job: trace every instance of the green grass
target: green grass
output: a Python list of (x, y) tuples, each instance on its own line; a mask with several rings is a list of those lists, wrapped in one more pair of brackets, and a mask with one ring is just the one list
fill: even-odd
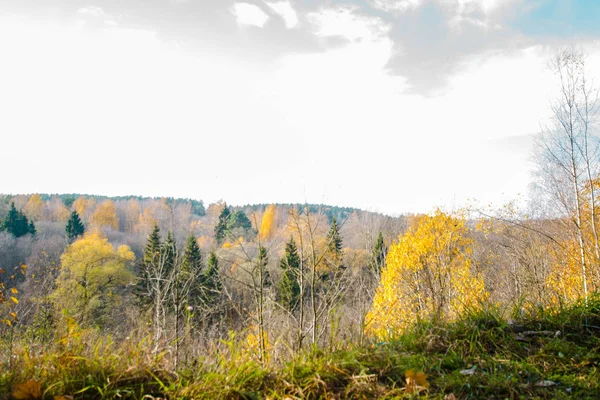
[[(74, 332), (68, 342), (64, 341), (51, 353), (32, 355), (22, 350), (17, 353), (11, 370), (3, 369), (0, 373), (0, 393), (11, 393), (18, 384), (31, 380), (39, 381), (46, 399), (56, 395), (72, 395), (76, 398), (141, 398), (145, 395), (175, 399), (309, 399), (431, 398), (436, 399), (521, 399), (600, 398), (600, 297), (592, 297), (587, 304), (577, 304), (568, 308), (520, 315), (518, 323), (510, 324), (493, 311), (475, 313), (455, 323), (438, 326), (420, 325), (394, 341), (361, 347), (355, 346), (335, 351), (309, 349), (286, 361), (274, 361), (270, 366), (263, 366), (237, 348), (233, 340), (226, 342), (221, 356), (212, 356), (180, 371), (171, 371), (164, 356), (153, 356), (144, 342), (136, 345), (118, 346), (106, 339), (85, 337), (85, 332)], [(408, 393), (406, 388), (406, 370), (426, 372), (429, 385), (428, 389)], [(465, 374), (466, 368), (474, 371), (472, 375)], [(83, 343), (97, 343), (92, 346)]]

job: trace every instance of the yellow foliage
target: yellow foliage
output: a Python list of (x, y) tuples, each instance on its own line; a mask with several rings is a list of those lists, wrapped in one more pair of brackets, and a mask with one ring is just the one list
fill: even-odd
[[(248, 333), (246, 337), (246, 343), (245, 350), (251, 355), (261, 360), (261, 347), (259, 330), (257, 325), (253, 325), (248, 329)], [(266, 359), (264, 361), (268, 363), (270, 360), (270, 353), (272, 349), (272, 345), (269, 339), (267, 332), (263, 329), (263, 342), (265, 355)]]
[(35, 221), (39, 221), (42, 217), (43, 213), (43, 208), (44, 202), (39, 194), (32, 194), (29, 199), (23, 210), (26, 215), (31, 219)]
[(87, 218), (89, 212), (95, 207), (96, 203), (95, 199), (87, 199), (84, 197), (78, 197), (73, 203), (73, 209), (79, 214), (81, 218)]
[(197, 238), (197, 242), (198, 246), (202, 249), (206, 249), (214, 245), (215, 241), (212, 237), (205, 235), (203, 235)]
[(372, 308), (367, 317), (368, 324), (366, 330), (368, 334), (384, 339), (391, 337), (403, 331), (419, 320), (450, 320), (455, 318), (468, 308), (478, 307), (487, 297), (482, 278), (474, 275), (471, 270), (471, 256), (473, 240), (469, 237), (464, 219), (448, 215), (438, 210), (433, 216), (423, 216), (390, 248), (381, 277), (381, 281), (375, 295)]
[(106, 200), (98, 206), (90, 218), (90, 223), (94, 226), (99, 228), (104, 227), (110, 227), (116, 230), (119, 228), (118, 220), (114, 203), (110, 200)]
[(59, 309), (68, 309), (71, 315), (79, 316), (85, 321), (85, 316), (98, 307), (105, 305), (107, 301), (115, 301), (117, 296), (112, 292), (116, 287), (125, 285), (131, 282), (134, 277), (129, 268), (135, 258), (129, 246), (123, 245), (116, 249), (108, 242), (107, 238), (98, 233), (88, 233), (83, 237), (67, 247), (61, 258), (61, 270), (57, 280), (57, 289), (53, 296), (55, 302)]
[(41, 384), (34, 380), (30, 380), (24, 383), (16, 385), (12, 393), (12, 397), (17, 400), (32, 400), (41, 399), (42, 395)]
[(275, 205), (269, 205), (266, 209), (262, 219), (261, 225), (259, 231), (260, 238), (263, 240), (269, 240), (273, 234), (277, 213)]
[(427, 381), (427, 375), (422, 372), (415, 373), (415, 372), (411, 370), (407, 370), (405, 373), (406, 381), (406, 385), (404, 389), (406, 393), (418, 393), (421, 391), (425, 390), (429, 387), (429, 383)]

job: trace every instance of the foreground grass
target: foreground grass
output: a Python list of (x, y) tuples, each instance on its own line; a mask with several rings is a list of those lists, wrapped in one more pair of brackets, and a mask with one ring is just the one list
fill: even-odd
[[(356, 346), (334, 351), (309, 350), (286, 362), (274, 362), (269, 366), (263, 366), (236, 348), (233, 341), (228, 342), (221, 356), (199, 362), (194, 366), (175, 372), (171, 371), (163, 355), (153, 356), (144, 343), (128, 346), (109, 342), (88, 346), (84, 334), (73, 328), (53, 352), (33, 356), (25, 350), (16, 351), (10, 366), (4, 364), (0, 376), (0, 398), (38, 399), (65, 396), (90, 399), (109, 398), (228, 399), (328, 399), (413, 398), (458, 399), (474, 398), (495, 399), (535, 398), (548, 399), (562, 398), (591, 399), (600, 398), (600, 298), (594, 298), (586, 305), (581, 304), (562, 310), (521, 318), (519, 323), (510, 324), (493, 313), (478, 313), (458, 322), (437, 327), (421, 325), (395, 341), (361, 347)], [(413, 379), (411, 371), (426, 373), (426, 381)]]

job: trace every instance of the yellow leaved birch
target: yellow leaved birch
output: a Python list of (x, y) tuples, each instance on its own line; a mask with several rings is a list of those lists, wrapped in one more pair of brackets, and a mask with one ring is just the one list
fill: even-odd
[(438, 210), (431, 216), (424, 216), (416, 220), (414, 225), (391, 246), (386, 259), (386, 265), (382, 272), (380, 284), (375, 294), (372, 309), (367, 316), (366, 333), (381, 339), (386, 339), (401, 333), (416, 322), (425, 320), (438, 321), (452, 320), (469, 308), (478, 307), (487, 297), (482, 278), (473, 273), (470, 256), (472, 252), (473, 241), (468, 232), (464, 219), (446, 214)]

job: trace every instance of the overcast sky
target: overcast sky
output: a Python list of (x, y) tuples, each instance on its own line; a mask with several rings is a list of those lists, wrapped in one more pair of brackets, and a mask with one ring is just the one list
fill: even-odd
[(590, 54), (589, 66), (600, 72), (600, 5), (594, 0), (371, 0), (361, 1), (315, 0), (244, 0), (0, 0), (0, 193), (71, 192), (116, 195), (131, 194), (198, 198), (208, 203), (221, 199), (233, 204), (306, 201), (356, 207), (393, 214), (462, 206), (468, 199), (499, 204), (527, 192), (533, 139), (541, 121), (549, 116), (549, 102), (557, 91), (545, 64), (558, 46), (576, 44)]

